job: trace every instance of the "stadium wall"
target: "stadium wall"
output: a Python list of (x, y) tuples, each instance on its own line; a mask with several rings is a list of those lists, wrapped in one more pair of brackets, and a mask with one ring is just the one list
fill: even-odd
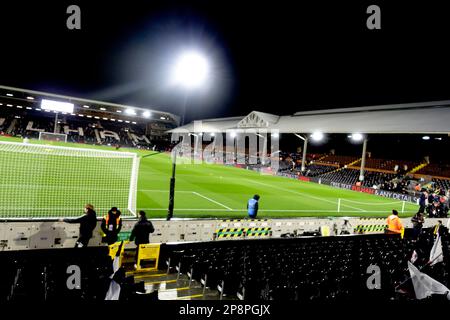
[[(232, 220), (210, 220), (206, 219), (188, 220), (152, 220), (156, 230), (150, 237), (152, 243), (188, 242), (197, 241), (217, 241), (235, 239), (279, 238), (287, 234), (291, 236), (306, 234), (311, 234), (333, 235), (333, 228), (340, 230), (344, 222), (344, 218), (299, 218), (295, 219), (251, 220), (246, 219)], [(0, 223), (0, 251), (8, 251), (61, 248), (71, 248), (75, 246), (79, 231), (79, 225), (53, 221), (6, 221)], [(385, 218), (347, 218), (355, 234), (372, 234), (384, 232)], [(120, 237), (127, 240), (136, 220), (124, 220)], [(105, 246), (101, 241), (100, 221), (88, 246)], [(430, 219), (425, 220), (424, 227), (431, 227), (437, 224), (437, 219)], [(413, 227), (409, 217), (401, 220), (406, 228)], [(134, 247), (134, 243), (127, 243), (128, 248)], [(449, 219), (441, 219), (446, 226)]]

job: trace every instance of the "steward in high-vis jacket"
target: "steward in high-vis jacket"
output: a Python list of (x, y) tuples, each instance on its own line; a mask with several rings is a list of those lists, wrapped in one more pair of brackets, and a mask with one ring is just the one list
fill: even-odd
[(392, 210), (392, 215), (389, 216), (386, 221), (387, 225), (386, 233), (391, 234), (402, 234), (404, 228), (400, 219), (398, 216), (398, 214), (397, 210)]
[(254, 219), (256, 218), (258, 210), (258, 202), (260, 198), (260, 196), (256, 194), (256, 195), (253, 196), (253, 198), (249, 199), (247, 205), (248, 214), (249, 218)]
[(118, 235), (121, 230), (122, 226), (122, 222), (120, 217), (121, 213), (117, 208), (118, 207), (113, 207), (108, 213), (102, 220), (101, 225), (101, 229), (104, 234), (102, 241), (107, 243), (109, 245), (114, 244), (118, 239)]

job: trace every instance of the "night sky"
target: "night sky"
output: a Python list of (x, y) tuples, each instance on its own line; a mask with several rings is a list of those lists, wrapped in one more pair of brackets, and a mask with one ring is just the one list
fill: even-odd
[[(245, 115), (254, 110), (284, 115), (303, 110), (450, 99), (450, 55), (448, 43), (450, 38), (450, 11), (439, 5), (426, 2), (412, 4), (408, 1), (382, 2), (320, 1), (296, 2), (276, 1), (141, 1), (18, 1), (8, 4), (3, 0), (0, 5), (1, 61), (0, 84), (137, 106), (155, 108), (179, 114), (185, 99), (187, 103), (187, 120), (216, 117)], [(187, 94), (181, 90), (167, 86), (168, 70), (179, 52), (194, 48), (202, 52), (210, 59), (213, 70), (212, 77), (205, 88)], [(378, 4), (381, 8), (382, 30), (368, 30), (366, 26), (366, 7), (371, 4)], [(67, 30), (66, 25), (66, 9), (71, 3), (81, 6), (81, 30)]]

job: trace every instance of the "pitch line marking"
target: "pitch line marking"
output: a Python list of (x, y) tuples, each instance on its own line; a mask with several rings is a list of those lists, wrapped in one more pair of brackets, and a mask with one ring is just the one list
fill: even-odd
[[(217, 201), (210, 198), (199, 193), (194, 191), (176, 190), (174, 191), (177, 193), (191, 193), (203, 198), (207, 200), (225, 208), (229, 211), (234, 211), (231, 208)], [(156, 189), (154, 190), (150, 189), (142, 189), (137, 191), (150, 192), (162, 192), (166, 193), (170, 191), (166, 190), (164, 190)], [(147, 210), (152, 210), (151, 208), (147, 208)]]
[(197, 192), (193, 191), (192, 193), (203, 198), (221, 206), (225, 208), (230, 211), (232, 211), (234, 210), (225, 205), (208, 197), (205, 196)]
[[(328, 202), (337, 205), (334, 201), (328, 200), (327, 199), (314, 196), (304, 193), (288, 189), (273, 185), (269, 185), (258, 181), (245, 179), (247, 180), (261, 185), (262, 185), (273, 188), (276, 188), (280, 190), (290, 192), (296, 194), (302, 195), (308, 197), (318, 200)], [(342, 206), (345, 206), (350, 208), (355, 209), (361, 212), (368, 212), (368, 211), (355, 207), (347, 205), (341, 203)]]

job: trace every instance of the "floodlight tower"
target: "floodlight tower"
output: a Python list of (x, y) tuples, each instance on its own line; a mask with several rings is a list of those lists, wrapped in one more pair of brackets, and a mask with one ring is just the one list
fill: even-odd
[[(171, 76), (175, 85), (184, 89), (184, 96), (183, 107), (180, 124), (184, 125), (188, 93), (202, 87), (208, 78), (210, 70), (210, 67), (208, 61), (204, 55), (196, 51), (188, 51), (182, 53), (178, 58), (174, 64)], [(168, 209), (167, 220), (170, 220), (173, 216), (175, 192), (176, 164), (176, 152), (172, 159), (172, 174), (170, 182), (169, 204)]]
[(294, 135), (300, 139), (304, 141), (302, 152), (302, 157), (301, 172), (304, 172), (306, 169), (306, 164), (305, 166), (306, 160), (306, 155), (308, 143), (308, 137), (306, 136), (302, 136), (298, 134), (295, 133)]
[(321, 131), (317, 131), (313, 133), (312, 133), (308, 139), (308, 135), (302, 136), (298, 134), (293, 134), (302, 140), (304, 141), (304, 143), (302, 153), (302, 161), (301, 170), (303, 173), (306, 169), (306, 160), (307, 148), (309, 140), (310, 139), (316, 142), (320, 142), (324, 139), (324, 135)]
[(353, 133), (350, 137), (352, 141), (357, 142), (357, 143), (363, 141), (363, 146), (362, 150), (361, 163), (360, 170), (359, 181), (363, 181), (364, 179), (364, 174), (366, 158), (367, 142), (367, 137), (360, 133)]
[(359, 180), (362, 181), (364, 180), (364, 174), (366, 158), (367, 140), (367, 138), (366, 137), (363, 141), (363, 145), (362, 158), (361, 162), (360, 175)]

